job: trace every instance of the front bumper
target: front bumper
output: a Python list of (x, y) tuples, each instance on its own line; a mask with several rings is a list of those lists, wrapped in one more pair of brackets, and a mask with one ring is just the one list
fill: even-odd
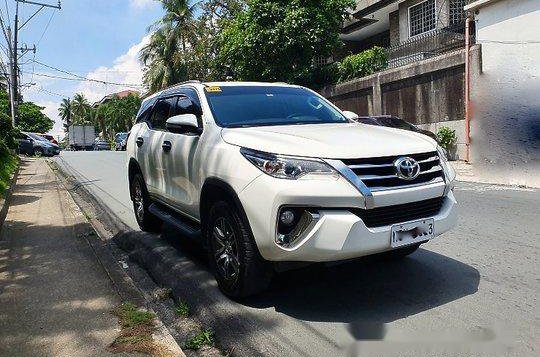
[[(365, 207), (365, 201), (361, 194), (342, 177), (336, 180), (281, 180), (272, 178), (266, 175), (261, 175), (251, 183), (240, 193), (239, 197), (247, 216), (260, 252), (264, 259), (271, 261), (289, 261), (322, 262), (345, 260), (391, 250), (390, 242), (392, 225), (372, 228), (366, 226), (362, 220), (349, 209)], [(434, 238), (451, 229), (457, 223), (456, 201), (452, 191), (446, 192), (444, 183), (374, 193), (373, 198), (375, 207), (390, 206), (445, 196), (442, 206), (437, 214), (425, 218), (434, 218)], [(276, 231), (276, 221), (279, 210), (283, 205), (291, 205), (315, 207), (319, 215), (318, 221), (304, 232), (295, 245), (290, 248), (284, 248), (275, 243)], [(392, 222), (396, 224), (405, 222)]]

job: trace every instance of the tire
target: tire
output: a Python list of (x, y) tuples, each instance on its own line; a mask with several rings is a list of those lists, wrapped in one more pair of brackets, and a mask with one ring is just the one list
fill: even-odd
[(393, 260), (397, 260), (402, 259), (417, 251), (417, 250), (420, 246), (420, 244), (416, 244), (414, 245), (405, 247), (383, 253), (384, 258), (392, 259)]
[(130, 186), (135, 216), (138, 224), (141, 230), (147, 232), (159, 233), (162, 227), (162, 223), (160, 219), (151, 213), (148, 209), (151, 203), (145, 183), (141, 174), (138, 173), (133, 176)]
[(273, 273), (270, 264), (261, 257), (253, 238), (248, 223), (242, 218), (234, 205), (224, 201), (219, 201), (212, 206), (209, 213), (209, 217), (204, 228), (208, 244), (208, 255), (211, 268), (222, 292), (232, 298), (242, 298), (259, 293), (266, 289), (271, 281)]
[(44, 154), (43, 149), (41, 147), (37, 147), (33, 149), (33, 156), (38, 157), (42, 157)]

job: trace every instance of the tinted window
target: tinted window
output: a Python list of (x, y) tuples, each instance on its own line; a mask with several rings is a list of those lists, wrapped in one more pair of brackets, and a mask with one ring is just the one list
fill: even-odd
[(177, 97), (172, 97), (164, 99), (158, 101), (154, 107), (152, 113), (151, 124), (153, 129), (158, 130), (165, 130), (165, 123), (167, 119), (171, 116), (176, 105)]
[(322, 98), (303, 88), (264, 86), (224, 86), (205, 93), (217, 124), (224, 127), (246, 126), (283, 125), (335, 123), (345, 123), (349, 122), (342, 114)]

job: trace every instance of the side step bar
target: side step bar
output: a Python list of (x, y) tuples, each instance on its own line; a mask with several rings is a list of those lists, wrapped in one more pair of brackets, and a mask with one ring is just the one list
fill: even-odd
[(197, 240), (201, 240), (201, 230), (193, 224), (189, 222), (179, 214), (178, 214), (167, 208), (161, 205), (156, 203), (152, 203), (149, 207), (149, 211), (153, 214), (159, 218), (164, 222), (170, 224), (176, 228), (184, 235), (191, 239)]

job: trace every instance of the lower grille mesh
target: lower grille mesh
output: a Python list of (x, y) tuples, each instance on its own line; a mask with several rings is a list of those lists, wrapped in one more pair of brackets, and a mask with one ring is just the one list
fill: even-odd
[(371, 228), (392, 225), (418, 219), (431, 217), (439, 213), (444, 203), (444, 197), (440, 197), (431, 199), (403, 204), (384, 207), (379, 207), (367, 210), (363, 209), (357, 209), (351, 210), (354, 214), (361, 218), (366, 226)]

